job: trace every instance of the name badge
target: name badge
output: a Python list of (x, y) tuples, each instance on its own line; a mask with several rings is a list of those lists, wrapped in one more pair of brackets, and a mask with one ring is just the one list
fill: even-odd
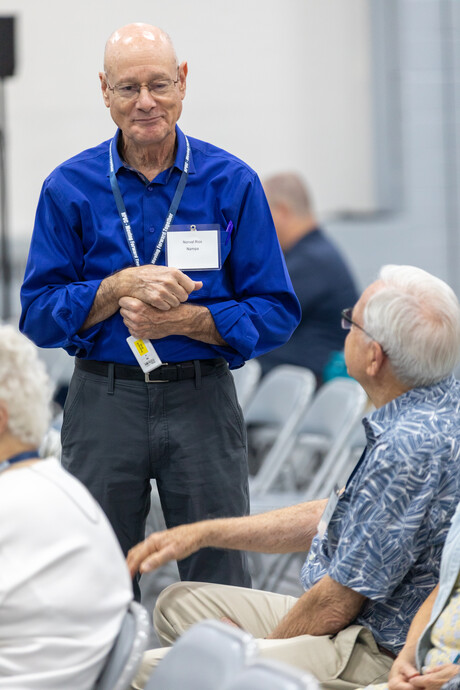
[(126, 340), (136, 359), (143, 372), (147, 373), (157, 368), (163, 364), (161, 360), (149, 339), (134, 338), (133, 336), (129, 336)]
[(335, 485), (333, 490), (330, 495), (329, 499), (322, 516), (318, 524), (318, 535), (321, 540), (324, 536), (332, 516), (338, 503), (340, 491), (339, 487)]
[(220, 252), (220, 229), (218, 225), (192, 225), (188, 226), (171, 226), (166, 239), (166, 265), (182, 270), (217, 270), (221, 269)]

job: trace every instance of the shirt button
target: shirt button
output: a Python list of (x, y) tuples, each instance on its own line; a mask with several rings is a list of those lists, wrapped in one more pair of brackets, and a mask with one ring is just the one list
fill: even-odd
[(149, 232), (152, 233), (156, 232), (155, 231), (155, 229), (153, 226), (149, 228)]

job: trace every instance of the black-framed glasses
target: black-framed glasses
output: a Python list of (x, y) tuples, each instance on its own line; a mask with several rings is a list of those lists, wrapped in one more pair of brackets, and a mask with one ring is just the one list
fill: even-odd
[(134, 100), (138, 98), (142, 88), (146, 87), (153, 98), (167, 96), (172, 92), (175, 86), (179, 81), (179, 69), (178, 67), (176, 80), (169, 78), (160, 78), (144, 83), (121, 83), (117, 84), (112, 87), (106, 79), (108, 89), (110, 90), (121, 99), (128, 101)]
[(370, 338), (375, 341), (375, 338), (371, 335), (361, 326), (352, 319), (353, 307), (345, 308), (341, 313), (341, 327), (345, 330), (350, 330), (353, 325), (362, 331)]

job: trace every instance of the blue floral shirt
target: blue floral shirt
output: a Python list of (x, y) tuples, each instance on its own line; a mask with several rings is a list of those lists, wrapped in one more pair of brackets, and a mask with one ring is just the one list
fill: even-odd
[(301, 573), (302, 583), (307, 590), (325, 575), (367, 597), (367, 601), (354, 622), (370, 629), (378, 643), (397, 654), (403, 645), (410, 623), (418, 609), (438, 581), (441, 554), (452, 516), (460, 499), (460, 382), (450, 377), (433, 386), (414, 389), (398, 397), (363, 420), (367, 438), (367, 448), (339, 500), (323, 538), (315, 537)]

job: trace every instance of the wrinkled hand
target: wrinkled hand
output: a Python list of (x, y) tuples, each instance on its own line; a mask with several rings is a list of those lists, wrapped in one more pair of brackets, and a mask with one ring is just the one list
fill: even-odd
[(194, 281), (177, 268), (149, 264), (122, 271), (122, 280), (127, 279), (129, 283), (125, 295), (135, 298), (162, 311), (167, 311), (178, 306), (187, 300), (190, 293), (202, 287), (202, 282)]
[(120, 312), (124, 322), (131, 335), (137, 338), (144, 338), (157, 339), (173, 335), (186, 334), (189, 318), (191, 313), (190, 309), (195, 309), (194, 305), (186, 305), (182, 304), (168, 311), (163, 311), (159, 309), (148, 305), (138, 299), (129, 297), (124, 297), (119, 300)]
[(449, 680), (460, 672), (460, 666), (456, 664), (452, 664), (448, 664), (438, 665), (439, 666), (424, 669), (423, 674), (417, 676), (410, 680), (410, 683), (413, 689), (438, 690)]
[(388, 686), (389, 690), (414, 690), (411, 682), (413, 678), (419, 677), (419, 673), (416, 667), (412, 664), (406, 661), (401, 660), (397, 657), (390, 671)]
[(193, 523), (191, 524), (183, 525), (166, 530), (154, 533), (131, 549), (127, 556), (127, 564), (132, 577), (138, 572), (145, 573), (157, 568), (172, 560), (182, 560), (203, 546), (201, 540), (203, 533), (202, 523)]

